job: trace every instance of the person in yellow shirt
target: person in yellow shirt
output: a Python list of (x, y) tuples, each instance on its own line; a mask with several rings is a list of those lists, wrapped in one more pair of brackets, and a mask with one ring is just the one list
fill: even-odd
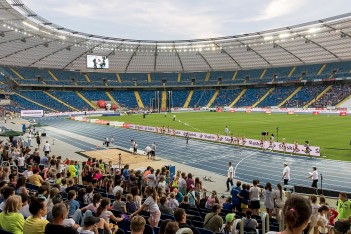
[(33, 171), (33, 175), (29, 176), (28, 179), (29, 183), (33, 184), (37, 186), (41, 186), (44, 181), (42, 177), (39, 175), (39, 171), (38, 169), (34, 169)]
[(76, 175), (77, 169), (74, 164), (74, 161), (70, 161), (70, 164), (67, 169), (70, 174), (70, 178), (76, 178)]
[(29, 208), (29, 210), (32, 215), (25, 220), (23, 228), (23, 234), (44, 234), (46, 225), (49, 223), (47, 219), (42, 219), (47, 213), (47, 209), (45, 199), (40, 198), (36, 198), (31, 201)]
[(14, 195), (9, 197), (6, 201), (4, 209), (2, 213), (0, 213), (0, 228), (8, 232), (15, 234), (22, 234), (23, 232), (24, 219), (23, 215), (19, 212), (22, 207), (22, 200), (20, 196)]

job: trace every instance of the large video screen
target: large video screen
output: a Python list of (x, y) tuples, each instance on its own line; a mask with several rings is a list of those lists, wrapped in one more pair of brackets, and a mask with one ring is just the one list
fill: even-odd
[(109, 67), (109, 61), (107, 57), (105, 56), (91, 55), (87, 55), (87, 68), (100, 69), (108, 69)]

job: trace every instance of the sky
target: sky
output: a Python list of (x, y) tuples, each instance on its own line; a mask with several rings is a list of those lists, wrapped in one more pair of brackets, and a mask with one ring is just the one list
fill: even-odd
[(26, 5), (39, 15), (52, 22), (67, 28), (91, 34), (121, 38), (145, 40), (182, 40), (228, 36), (279, 28), (321, 19), (346, 13), (351, 11), (350, 0), (227, 0), (100, 0), (21, 0)]

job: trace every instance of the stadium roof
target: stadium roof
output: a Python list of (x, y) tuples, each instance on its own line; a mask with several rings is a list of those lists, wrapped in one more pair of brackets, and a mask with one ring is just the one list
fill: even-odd
[(169, 41), (154, 41), (116, 38), (87, 34), (62, 27), (43, 18), (27, 7), (19, 0), (0, 0), (0, 64), (4, 65), (64, 69), (86, 71), (95, 71), (86, 67), (86, 55), (90, 54), (108, 56), (110, 69), (102, 71), (109, 72), (177, 72), (225, 70), (250, 69), (269, 67), (275, 67), (351, 60), (351, 13), (303, 24), (266, 31), (247, 34), (215, 38)]

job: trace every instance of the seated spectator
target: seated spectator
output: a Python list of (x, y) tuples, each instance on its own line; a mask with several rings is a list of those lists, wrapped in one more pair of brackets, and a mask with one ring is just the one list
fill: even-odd
[(127, 194), (126, 197), (126, 205), (127, 213), (132, 213), (136, 211), (137, 209), (136, 204), (133, 200), (133, 195), (131, 194)]
[(33, 168), (33, 175), (29, 176), (28, 179), (29, 183), (34, 184), (36, 186), (41, 186), (44, 181), (42, 177), (39, 175), (39, 171), (36, 167), (34, 170)]
[(23, 232), (24, 219), (23, 215), (19, 212), (22, 207), (22, 204), (21, 197), (17, 195), (10, 196), (7, 200), (2, 213), (0, 213), (0, 228), (8, 232), (15, 234), (22, 234)]
[(169, 207), (173, 209), (174, 209), (178, 208), (179, 204), (179, 203), (175, 198), (175, 194), (176, 193), (172, 192), (169, 194), (168, 207)]
[(52, 198), (59, 194), (59, 189), (55, 187), (52, 187), (51, 192), (50, 190), (49, 198), (47, 200), (47, 209), (49, 213), (52, 209), (54, 205), (52, 201)]
[(70, 179), (68, 179), (67, 183), (67, 187), (65, 191), (66, 193), (70, 193), (68, 192), (72, 190), (76, 191), (78, 190), (76, 186), (74, 185), (74, 181), (71, 177)]
[(88, 185), (90, 186), (86, 187), (86, 194), (84, 196), (84, 204), (89, 204), (93, 202), (94, 190), (94, 189), (92, 185)]
[(13, 187), (10, 187), (6, 186), (1, 189), (1, 193), (4, 200), (3, 201), (0, 205), (0, 210), (3, 210), (5, 206), (6, 200), (11, 196), (15, 195), (15, 191)]
[(217, 195), (217, 192), (213, 190), (211, 194), (207, 199), (206, 205), (204, 206), (208, 209), (211, 209), (214, 204), (218, 204), (219, 202)]
[(63, 203), (58, 203), (57, 205), (56, 203), (52, 209), (53, 222), (52, 223), (48, 223), (45, 228), (45, 234), (63, 234), (61, 233), (70, 234), (77, 234), (77, 231), (73, 227), (64, 225), (64, 220), (66, 219), (68, 212), (67, 206)]
[(256, 229), (258, 226), (258, 222), (254, 219), (251, 218), (252, 214), (252, 212), (249, 208), (245, 213), (246, 217), (243, 217), (242, 220), (244, 226), (248, 233), (256, 234), (254, 233), (256, 233)]
[(48, 196), (48, 192), (49, 188), (47, 186), (43, 185), (39, 187), (38, 192), (38, 196), (36, 197), (44, 199), (46, 200)]
[(89, 216), (84, 219), (84, 223), (83, 227), (79, 227), (77, 231), (78, 231), (79, 234), (97, 234), (99, 233), (98, 226), (99, 222), (100, 224), (100, 218), (92, 216)]
[(178, 222), (180, 230), (182, 228), (190, 228), (192, 230), (193, 234), (200, 234), (200, 233), (197, 228), (191, 225), (191, 226), (187, 224), (187, 216), (185, 210), (180, 208), (177, 208), (174, 212), (175, 221)]
[(84, 203), (84, 196), (86, 193), (86, 189), (84, 188), (80, 188), (78, 191), (76, 200), (81, 204), (83, 205)]
[(94, 194), (93, 198), (92, 203), (91, 203), (88, 205), (82, 208), (81, 211), (84, 212), (87, 210), (89, 210), (96, 213), (97, 209), (100, 205), (101, 199), (101, 194), (97, 193), (95, 194)]
[(165, 233), (168, 234), (176, 234), (179, 229), (179, 226), (177, 222), (171, 221), (170, 223), (169, 221), (165, 227)]
[(189, 203), (188, 196), (189, 195), (185, 195), (183, 198), (183, 201), (179, 204), (179, 208), (181, 208), (187, 211), (187, 210), (191, 208)]
[(120, 192), (117, 192), (115, 195), (115, 201), (113, 203), (113, 209), (120, 212), (125, 213), (127, 212), (126, 207), (126, 203), (123, 201), (121, 201), (122, 195)]
[(65, 202), (69, 205), (69, 210), (68, 217), (71, 218), (72, 218), (76, 210), (80, 208), (80, 206), (79, 202), (75, 200), (76, 196), (76, 192), (75, 190), (71, 190), (68, 192), (68, 196), (67, 199), (69, 199)]
[(131, 229), (131, 234), (143, 234), (145, 228), (146, 222), (146, 220), (141, 216), (136, 216), (131, 219), (130, 231)]
[(136, 206), (137, 210), (138, 209), (141, 207), (142, 199), (140, 195), (140, 191), (138, 187), (135, 186), (131, 188), (131, 193), (133, 197), (133, 201), (135, 202)]
[(160, 188), (161, 188), (163, 194), (167, 193), (166, 192), (166, 188), (167, 184), (166, 183), (165, 176), (163, 175), (161, 175), (159, 179), (159, 181), (157, 187)]
[(23, 216), (25, 219), (29, 217), (30, 215), (31, 217), (31, 213), (29, 211), (29, 196), (26, 195), (22, 193), (20, 196), (21, 196), (22, 204), (22, 206), (20, 212)]
[(115, 194), (118, 192), (122, 194), (123, 194), (123, 188), (121, 187), (122, 183), (122, 180), (117, 180), (115, 185), (116, 185), (113, 189), (112, 193)]
[(231, 234), (232, 232), (233, 225), (235, 218), (235, 214), (233, 213), (228, 213), (225, 218), (226, 223), (223, 225), (222, 232), (224, 234)]
[(177, 188), (174, 188), (173, 191), (175, 195), (175, 197), (178, 202), (178, 203), (182, 202), (183, 198), (183, 195), (179, 192)]
[(119, 218), (115, 217), (112, 212), (107, 209), (110, 207), (110, 199), (108, 198), (103, 198), (96, 212), (96, 217), (103, 218), (108, 224), (110, 223), (110, 219), (116, 222), (119, 222), (123, 220), (124, 218), (123, 216)]
[(66, 178), (62, 178), (60, 188), (60, 192), (66, 193), (67, 186), (67, 182)]
[(17, 195), (21, 195), (23, 193), (27, 195), (28, 196), (29, 194), (27, 189), (26, 188), (26, 178), (24, 176), (20, 176), (17, 181), (15, 188), (15, 192)]
[(32, 215), (26, 219), (23, 228), (23, 233), (30, 234), (43, 234), (45, 230), (45, 228), (48, 223), (49, 222), (45, 219), (41, 219), (46, 216), (47, 213), (46, 204), (45, 200), (40, 198), (33, 198), (29, 206), (29, 210)]
[(223, 220), (221, 216), (219, 215), (221, 211), (221, 208), (219, 204), (215, 203), (212, 207), (212, 212), (207, 214), (206, 215), (204, 219), (204, 229), (210, 230), (214, 233), (221, 231), (223, 224)]
[(168, 203), (167, 198), (166, 196), (162, 196), (160, 199), (159, 209), (161, 213), (162, 214), (169, 215), (173, 215), (173, 209), (169, 207), (167, 203)]
[(157, 234), (165, 234), (165, 229), (168, 223), (174, 221), (170, 219), (165, 219), (167, 220), (163, 220), (160, 226), (159, 233)]

